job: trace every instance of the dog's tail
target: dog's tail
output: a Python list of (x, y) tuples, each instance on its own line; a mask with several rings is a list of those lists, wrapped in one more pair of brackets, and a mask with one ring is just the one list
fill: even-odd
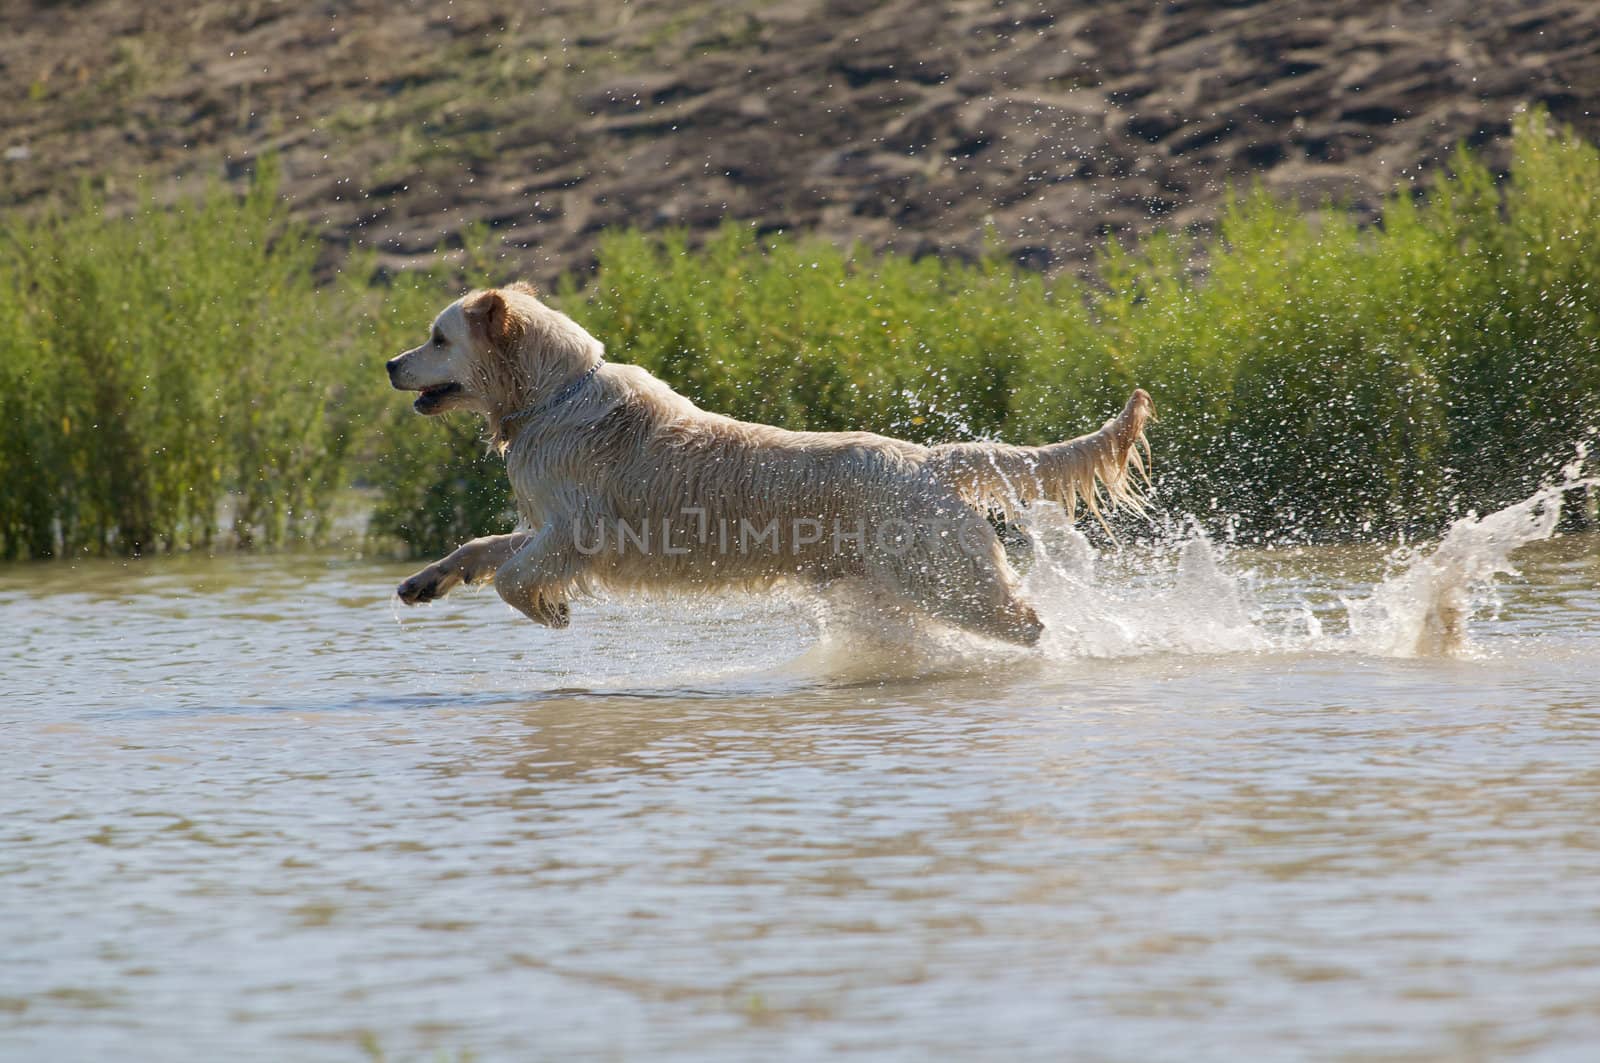
[(934, 447), (930, 463), (935, 473), (975, 506), (1013, 514), (1020, 507), (1039, 500), (1058, 502), (1072, 518), (1080, 501), (1103, 523), (1101, 496), (1113, 507), (1120, 506), (1144, 513), (1143, 499), (1131, 469), (1148, 485), (1149, 444), (1144, 434), (1145, 425), (1154, 418), (1154, 404), (1146, 391), (1136, 388), (1120, 413), (1095, 432), (1064, 442), (1036, 447), (1023, 447), (994, 443), (963, 443)]

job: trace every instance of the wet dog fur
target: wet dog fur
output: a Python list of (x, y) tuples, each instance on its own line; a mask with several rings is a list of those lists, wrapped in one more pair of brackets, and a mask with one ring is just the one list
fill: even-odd
[[(766, 586), (789, 579), (820, 586), (843, 580), (863, 582), (880, 598), (980, 635), (1028, 646), (1039, 639), (1043, 624), (1024, 600), (987, 516), (1043, 500), (1098, 509), (1099, 500), (1139, 506), (1129, 468), (1143, 472), (1144, 426), (1154, 411), (1148, 394), (1136, 389), (1121, 412), (1097, 431), (1063, 443), (1031, 448), (981, 442), (928, 447), (866, 432), (796, 432), (704, 411), (640, 367), (606, 361), (601, 343), (523, 284), (469, 293), (440, 312), (425, 343), (392, 359), (386, 366), (394, 388), (420, 393), (413, 406), (425, 416), (463, 409), (486, 417), (491, 444), (505, 459), (523, 531), (474, 539), (401, 583), (397, 593), (407, 605), (434, 600), (462, 583), (492, 582), (506, 603), (541, 625), (567, 627), (572, 599), (596, 590), (663, 590)], [(748, 549), (727, 532), (774, 527), (792, 531)], [(643, 539), (623, 532), (606, 542), (606, 529), (646, 529)]]

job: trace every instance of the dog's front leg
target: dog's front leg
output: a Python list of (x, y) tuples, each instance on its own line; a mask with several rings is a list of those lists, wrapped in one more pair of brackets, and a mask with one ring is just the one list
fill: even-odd
[(441, 598), (462, 583), (480, 583), (491, 579), (499, 568), (534, 537), (525, 531), (510, 534), (482, 537), (466, 543), (441, 560), (430, 565), (403, 581), (396, 592), (405, 604), (412, 605)]
[(577, 547), (571, 527), (559, 521), (552, 521), (500, 566), (494, 577), (495, 589), (504, 601), (536, 622), (552, 628), (566, 628), (570, 621), (570, 610), (566, 600), (568, 590), (579, 572), (584, 559)]

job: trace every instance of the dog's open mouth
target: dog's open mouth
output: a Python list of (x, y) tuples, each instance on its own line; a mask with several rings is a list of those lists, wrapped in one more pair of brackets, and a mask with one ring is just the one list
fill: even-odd
[(415, 410), (421, 413), (430, 413), (436, 411), (444, 401), (462, 390), (461, 384), (454, 382), (449, 382), (443, 384), (433, 385), (420, 389), (421, 393), (413, 404)]

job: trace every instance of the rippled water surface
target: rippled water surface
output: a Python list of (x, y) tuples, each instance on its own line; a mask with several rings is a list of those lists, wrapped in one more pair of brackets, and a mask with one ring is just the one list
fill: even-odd
[(1373, 598), (1385, 561), (1370, 549), (1220, 555), (1198, 542), (1172, 554), (1085, 560), (1066, 542), (1028, 579), (1052, 634), (1034, 653), (941, 644), (897, 651), (870, 638), (816, 634), (810, 614), (782, 598), (586, 603), (565, 633), (530, 626), (485, 590), (403, 613), (389, 595), (405, 568), (331, 556), (0, 567), (5, 692), (0, 713), (0, 1059), (17, 1060), (683, 1059), (728, 1060), (815, 1057), (1116, 1060), (1597, 1058), (1600, 1011), (1600, 540), (1576, 535), (1523, 548), (1494, 613), (1479, 610), (1455, 656), (1395, 657), (1352, 628), (1347, 602)]

